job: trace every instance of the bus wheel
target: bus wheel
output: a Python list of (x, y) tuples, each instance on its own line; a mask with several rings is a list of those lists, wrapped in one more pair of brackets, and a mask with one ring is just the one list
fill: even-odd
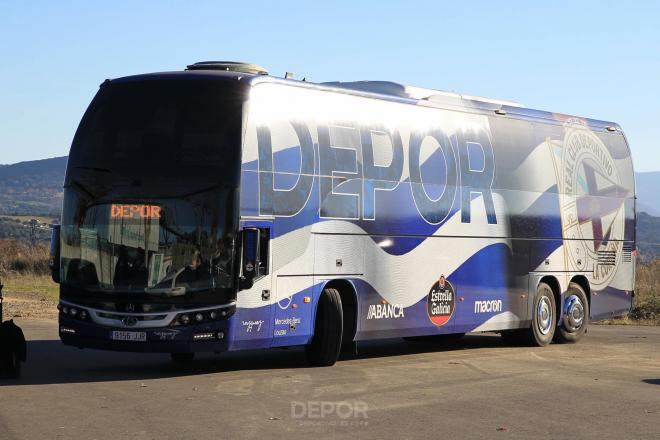
[(532, 345), (545, 346), (549, 344), (553, 339), (556, 328), (556, 306), (554, 294), (549, 285), (545, 283), (540, 283), (537, 289), (533, 304), (533, 309), (532, 324), (528, 332), (528, 340)]
[(170, 355), (172, 360), (176, 363), (186, 363), (191, 362), (194, 358), (195, 357), (195, 353), (189, 352), (184, 352), (182, 353), (171, 353)]
[(313, 338), (310, 344), (306, 348), (306, 354), (309, 363), (316, 366), (330, 366), (334, 364), (338, 358), (341, 346), (343, 326), (343, 315), (341, 299), (338, 291), (333, 288), (325, 288), (321, 294), (318, 304)]
[(563, 310), (563, 317), (559, 324), (558, 331), (555, 336), (556, 342), (569, 343), (574, 343), (579, 341), (586, 332), (589, 321), (589, 306), (586, 294), (581, 286), (576, 283), (570, 283), (567, 291), (565, 295)]

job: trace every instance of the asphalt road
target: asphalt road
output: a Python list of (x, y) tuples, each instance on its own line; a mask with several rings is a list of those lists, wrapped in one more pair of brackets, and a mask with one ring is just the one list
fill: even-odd
[(203, 356), (187, 367), (175, 366), (166, 355), (141, 355), (73, 349), (60, 344), (54, 321), (23, 321), (19, 323), (29, 339), (29, 357), (22, 380), (0, 382), (0, 440), (62, 438), (89, 439), (198, 439), (243, 438), (274, 439), (360, 438), (533, 439), (660, 439), (660, 327), (592, 326), (585, 340), (576, 345), (553, 345), (543, 348), (505, 346), (495, 334), (470, 335), (451, 347), (391, 340), (361, 344), (359, 357), (340, 361), (332, 368), (309, 368), (304, 365), (303, 353), (300, 349), (259, 351)]

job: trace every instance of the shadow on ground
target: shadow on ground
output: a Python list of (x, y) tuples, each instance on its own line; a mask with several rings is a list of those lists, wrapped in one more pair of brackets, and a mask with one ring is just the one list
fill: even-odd
[[(167, 354), (150, 354), (113, 352), (94, 350), (80, 350), (76, 348), (65, 346), (58, 340), (34, 340), (28, 342), (28, 361), (23, 367), (23, 374), (20, 380), (0, 380), (0, 386), (15, 385), (33, 385), (137, 380), (177, 377), (245, 370), (268, 370), (309, 368), (305, 360), (304, 348), (257, 350), (224, 353), (219, 355), (201, 354), (193, 361), (183, 365), (173, 363)], [(392, 356), (411, 355), (432, 352), (462, 350), (504, 346), (500, 336), (493, 334), (467, 335), (459, 341), (451, 344), (445, 344), (432, 341), (408, 342), (401, 339), (395, 339), (361, 342), (358, 348), (358, 355), (343, 357), (336, 366), (365, 359)]]

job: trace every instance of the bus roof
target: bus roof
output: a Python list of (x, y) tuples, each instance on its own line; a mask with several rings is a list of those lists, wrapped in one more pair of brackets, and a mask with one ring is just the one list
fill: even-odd
[(289, 78), (281, 78), (260, 73), (207, 69), (161, 72), (133, 75), (105, 81), (104, 84), (109, 83), (171, 79), (192, 80), (198, 79), (233, 80), (252, 85), (263, 83), (276, 83), (289, 86), (309, 88), (412, 104), (432, 107), (490, 112), (531, 120), (543, 120), (556, 123), (560, 120), (566, 120), (578, 118), (585, 121), (590, 127), (614, 132), (621, 131), (620, 125), (613, 122), (533, 109), (516, 102), (411, 86), (388, 81), (314, 82)]

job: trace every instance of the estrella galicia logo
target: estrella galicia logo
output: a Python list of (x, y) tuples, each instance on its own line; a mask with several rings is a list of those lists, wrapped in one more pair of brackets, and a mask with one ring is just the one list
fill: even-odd
[(435, 282), (430, 291), (427, 298), (427, 311), (430, 321), (437, 326), (445, 325), (451, 318), (455, 310), (455, 292), (453, 286), (445, 279), (444, 275), (441, 275), (438, 281)]

